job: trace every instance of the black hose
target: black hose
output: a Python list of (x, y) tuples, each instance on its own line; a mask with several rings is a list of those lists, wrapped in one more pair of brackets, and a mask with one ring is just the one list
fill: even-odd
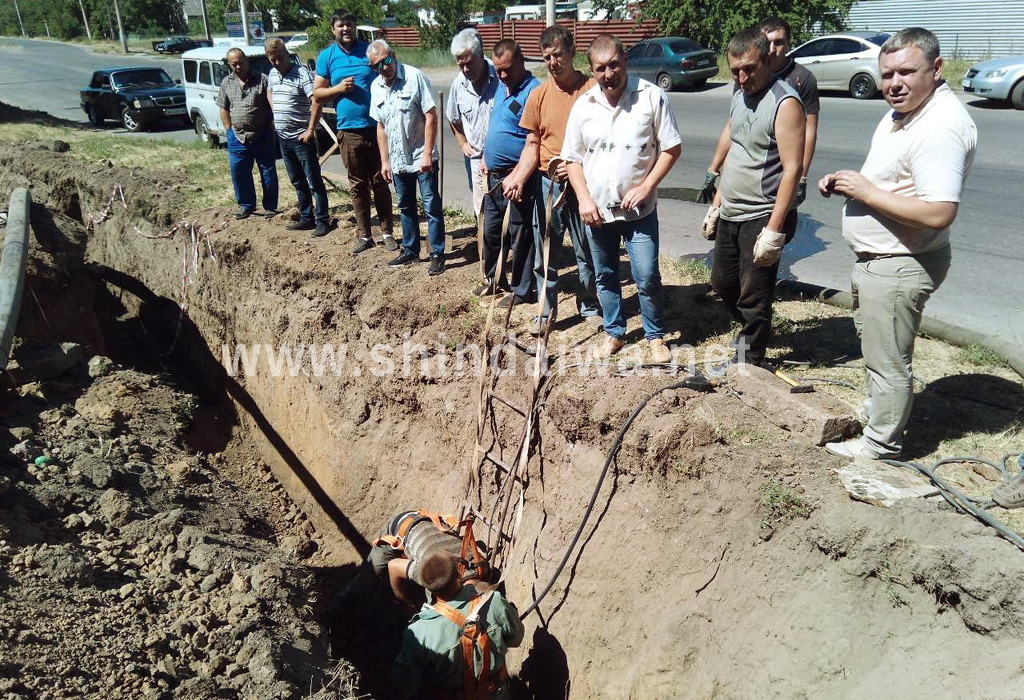
[(618, 452), (625, 434), (633, 422), (650, 401), (658, 395), (666, 391), (683, 388), (692, 388), (707, 389), (707, 383), (696, 377), (690, 377), (685, 380), (662, 387), (650, 394), (636, 407), (620, 429), (607, 455), (605, 462), (586, 509), (576, 531), (556, 569), (542, 591), (520, 615), (520, 619), (525, 619), (540, 603), (548, 594), (567, 563), (585, 528), (587, 522), (594, 508), (602, 486), (608, 471)]
[(1024, 539), (977, 505), (973, 499), (947, 482), (937, 474), (936, 469), (941, 465), (954, 462), (975, 462), (995, 466), (989, 461), (974, 457), (950, 457), (938, 461), (930, 467), (911, 462), (888, 459), (883, 459), (879, 461), (895, 466), (915, 470), (927, 476), (938, 489), (941, 495), (954, 507), (973, 516), (980, 521), (996, 530), (1002, 536), (1024, 552)]

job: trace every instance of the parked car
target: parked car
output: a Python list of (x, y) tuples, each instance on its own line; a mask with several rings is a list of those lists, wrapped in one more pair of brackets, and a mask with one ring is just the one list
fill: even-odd
[(203, 42), (195, 40), (188, 36), (175, 36), (166, 38), (166, 40), (155, 45), (156, 52), (167, 54), (182, 53), (186, 51), (201, 47)]
[(808, 69), (815, 76), (819, 90), (838, 90), (847, 91), (856, 99), (872, 99), (881, 88), (881, 76), (878, 61), (881, 46), (890, 37), (888, 33), (852, 31), (812, 39), (789, 52), (789, 56)]
[(94, 72), (89, 86), (80, 90), (80, 104), (90, 122), (97, 127), (102, 126), (106, 120), (121, 122), (127, 131), (138, 131), (165, 118), (173, 118), (190, 123), (186, 109), (186, 91), (161, 68), (148, 67), (103, 69)]
[(973, 65), (968, 71), (962, 81), (964, 91), (991, 100), (1007, 101), (1018, 110), (1024, 110), (1024, 55), (988, 60)]
[(291, 52), (307, 44), (309, 40), (308, 33), (300, 33), (294, 35), (284, 43)]
[(183, 85), (188, 118), (202, 141), (213, 147), (226, 138), (226, 130), (221, 122), (219, 107), (215, 104), (222, 79), (231, 73), (224, 60), (228, 48), (242, 49), (249, 58), (250, 70), (269, 74), (272, 67), (265, 54), (265, 47), (240, 45), (235, 47), (218, 46), (195, 49), (182, 55)]
[(653, 82), (666, 91), (684, 85), (702, 87), (708, 79), (718, 73), (717, 55), (714, 51), (703, 48), (691, 39), (680, 37), (664, 37), (641, 41), (628, 50), (627, 55), (630, 73)]

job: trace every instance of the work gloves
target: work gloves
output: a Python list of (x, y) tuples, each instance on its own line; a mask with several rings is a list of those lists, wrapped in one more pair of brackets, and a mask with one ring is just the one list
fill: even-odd
[(807, 178), (802, 176), (798, 184), (795, 200), (796, 207), (798, 207), (805, 201), (807, 192)]
[(703, 184), (699, 190), (695, 201), (699, 203), (711, 203), (713, 200), (717, 191), (716, 184), (716, 180), (720, 173), (708, 170), (705, 177)]
[(720, 212), (720, 207), (716, 206), (712, 204), (702, 222), (701, 233), (706, 240), (712, 241), (716, 238)]
[(785, 242), (785, 234), (771, 230), (764, 227), (758, 235), (754, 245), (753, 258), (754, 265), (758, 267), (769, 267), (775, 264), (779, 261)]

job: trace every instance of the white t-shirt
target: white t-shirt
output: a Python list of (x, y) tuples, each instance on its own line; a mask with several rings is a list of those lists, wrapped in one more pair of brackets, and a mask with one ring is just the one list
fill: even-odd
[(656, 189), (636, 210), (625, 211), (620, 208), (623, 197), (633, 188), (642, 183), (653, 167), (660, 153), (681, 143), (675, 118), (664, 91), (648, 81), (628, 76), (627, 85), (617, 105), (612, 108), (597, 84), (578, 98), (569, 115), (561, 156), (567, 161), (582, 164), (588, 189), (606, 222), (636, 220), (649, 215), (657, 205)]
[[(879, 188), (902, 195), (917, 197), (928, 202), (959, 202), (963, 186), (973, 161), (977, 142), (977, 128), (961, 102), (946, 84), (942, 84), (917, 111), (902, 118), (892, 110), (884, 116), (875, 131), (868, 156), (860, 172)], [(853, 200), (848, 200), (844, 208), (842, 224), (843, 236), (854, 252), (880, 254), (919, 254), (942, 248), (949, 244), (949, 227), (938, 230), (912, 227), (892, 220)]]

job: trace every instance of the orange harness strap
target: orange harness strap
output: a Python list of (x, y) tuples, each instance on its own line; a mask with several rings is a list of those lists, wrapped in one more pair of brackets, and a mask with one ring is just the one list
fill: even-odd
[[(430, 606), (438, 613), (460, 628), (461, 632), (460, 643), (463, 655), (463, 697), (467, 700), (490, 700), (491, 695), (503, 678), (501, 671), (491, 678), (491, 666), (492, 644), (486, 633), (481, 631), (477, 618), (477, 612), (490, 597), (489, 593), (473, 599), (470, 603), (467, 617), (446, 603), (439, 601)], [(479, 676), (474, 673), (476, 645), (480, 647), (481, 655), (481, 670)]]

